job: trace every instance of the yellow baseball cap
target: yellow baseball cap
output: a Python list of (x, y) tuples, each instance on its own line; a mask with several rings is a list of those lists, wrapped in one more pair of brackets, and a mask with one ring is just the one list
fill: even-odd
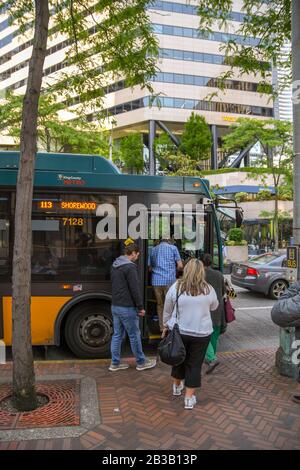
[(134, 240), (130, 239), (132, 238), (127, 238), (129, 239), (125, 240), (124, 245), (127, 246), (131, 244), (135, 243)]

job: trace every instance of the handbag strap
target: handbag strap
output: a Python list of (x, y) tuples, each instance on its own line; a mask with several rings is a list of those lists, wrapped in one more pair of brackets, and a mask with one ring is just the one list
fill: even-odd
[(179, 311), (178, 300), (179, 298), (182, 294), (182, 292), (179, 293), (178, 288), (176, 290), (176, 318), (175, 323), (178, 323), (179, 317)]

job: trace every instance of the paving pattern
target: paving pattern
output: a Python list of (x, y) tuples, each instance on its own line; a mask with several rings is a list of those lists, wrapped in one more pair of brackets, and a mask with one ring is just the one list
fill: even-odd
[[(80, 424), (79, 406), (80, 394), (80, 380), (74, 380), (72, 381), (43, 382), (37, 384), (37, 393), (48, 397), (49, 402), (35, 411), (23, 413), (11, 413), (0, 409), (0, 430), (17, 429), (22, 429), (46, 427), (71, 426), (75, 426)], [(0, 401), (10, 396), (12, 392), (10, 384), (0, 385)]]
[[(0, 450), (11, 449), (148, 449), (160, 450), (185, 449), (300, 449), (300, 407), (289, 399), (295, 385), (293, 380), (280, 376), (274, 368), (275, 348), (270, 349), (223, 353), (220, 354), (221, 363), (211, 375), (205, 375), (204, 371), (202, 389), (197, 393), (198, 403), (193, 410), (184, 410), (182, 397), (172, 397), (171, 392), (169, 368), (162, 364), (151, 370), (140, 372), (135, 370), (133, 360), (129, 360), (132, 366), (130, 369), (112, 373), (108, 371), (106, 361), (59, 363), (41, 363), (36, 366), (36, 376), (40, 377), (59, 374), (80, 374), (94, 379), (97, 385), (100, 421), (97, 425), (78, 436), (62, 438), (36, 439), (21, 441), (8, 440), (2, 437), (0, 444)], [(11, 365), (1, 366), (1, 377), (11, 378)]]

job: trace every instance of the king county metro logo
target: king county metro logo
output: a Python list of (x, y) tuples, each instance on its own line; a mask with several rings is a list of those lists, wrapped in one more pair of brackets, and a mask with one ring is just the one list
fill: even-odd
[(85, 180), (83, 180), (83, 178), (79, 176), (67, 176), (62, 174), (58, 174), (57, 178), (59, 182), (63, 183), (65, 185), (85, 185)]

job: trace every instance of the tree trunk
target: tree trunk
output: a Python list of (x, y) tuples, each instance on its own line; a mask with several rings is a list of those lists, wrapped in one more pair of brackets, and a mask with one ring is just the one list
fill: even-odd
[(27, 88), (23, 103), (22, 122), (20, 145), (20, 162), (18, 175), (15, 220), (15, 231), (13, 261), (13, 303), (12, 307), (13, 323), (13, 396), (16, 408), (21, 411), (28, 411), (36, 408), (37, 404), (35, 386), (35, 379), (31, 338), (31, 322), (30, 313), (31, 291), (31, 248), (32, 244), (31, 221), (34, 169), (37, 140), (37, 127), (38, 103), (41, 89), (43, 66), (46, 53), (49, 19), (49, 9), (48, 0), (35, 0), (35, 31), (32, 55), (30, 61)]
[(46, 149), (49, 154), (51, 151), (51, 138), (49, 129), (46, 126), (45, 130), (46, 140)]
[(278, 226), (278, 198), (277, 187), (275, 187), (275, 192), (274, 211), (274, 234), (275, 248), (275, 252), (278, 252), (279, 246)]

